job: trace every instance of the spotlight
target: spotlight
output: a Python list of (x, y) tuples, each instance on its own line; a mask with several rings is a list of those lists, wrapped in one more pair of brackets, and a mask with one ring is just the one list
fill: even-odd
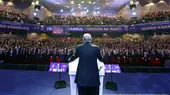
[(71, 1), (71, 4), (74, 4), (74, 1)]
[(84, 7), (84, 9), (87, 9), (87, 7)]
[(0, 4), (3, 4), (4, 3), (3, 0), (0, 0)]
[(74, 11), (74, 7), (73, 9), (72, 7), (71, 12)]
[(63, 12), (65, 10), (61, 9), (60, 12)]
[(35, 5), (35, 2), (32, 2), (32, 5)]
[(95, 11), (94, 14), (97, 14)]
[(38, 14), (34, 13), (32, 14), (35, 16)]
[(134, 15), (132, 16), (136, 16), (136, 12), (131, 13)]

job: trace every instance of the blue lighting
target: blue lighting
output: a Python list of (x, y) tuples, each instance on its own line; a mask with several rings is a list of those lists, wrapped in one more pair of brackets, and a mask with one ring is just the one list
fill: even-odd
[(136, 12), (131, 13), (135, 16), (136, 14)]
[(60, 12), (63, 12), (65, 10), (61, 9)]
[(72, 7), (71, 12), (74, 11), (74, 7), (73, 9)]

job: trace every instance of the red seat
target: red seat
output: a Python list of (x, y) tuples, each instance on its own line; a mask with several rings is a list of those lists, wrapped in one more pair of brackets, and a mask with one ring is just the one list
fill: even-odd
[(136, 59), (136, 63), (139, 63), (139, 59), (137, 57)]
[(50, 56), (49, 61), (52, 62), (53, 62), (53, 60), (52, 56)]
[(142, 58), (142, 64), (146, 63), (145, 62), (145, 60), (143, 56)]
[(56, 57), (56, 62), (60, 63), (61, 61), (59, 56)]
[(116, 63), (115, 62), (114, 57), (112, 57), (111, 60), (112, 64)]
[(118, 62), (120, 65), (120, 57), (118, 57)]
[(132, 64), (132, 58), (130, 58), (129, 63)]
[(155, 59), (153, 64), (156, 65), (160, 65), (161, 61), (160, 62), (160, 58), (157, 58)]
[(124, 55), (123, 59), (124, 57), (124, 62), (122, 63), (126, 64), (126, 57)]
[(106, 64), (108, 64), (108, 60), (109, 62), (107, 55), (105, 58), (106, 58), (105, 62), (106, 60)]

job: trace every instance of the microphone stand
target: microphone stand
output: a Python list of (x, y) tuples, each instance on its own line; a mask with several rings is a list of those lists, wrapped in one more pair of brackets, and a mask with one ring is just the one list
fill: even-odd
[(66, 81), (62, 80), (61, 81), (61, 76), (62, 70), (60, 64), (61, 66), (60, 62), (58, 67), (57, 67), (59, 75), (58, 79), (59, 77), (59, 80), (55, 82), (55, 88), (57, 89), (62, 88), (66, 88)]
[(110, 68), (111, 71), (110, 76), (111, 74), (110, 78), (111, 76), (111, 81), (108, 81), (106, 84), (106, 89), (108, 89), (116, 91), (117, 89), (117, 85), (114, 81), (113, 83), (112, 74), (112, 64)]
[(112, 64), (110, 68), (111, 72), (111, 82), (113, 82), (112, 75)]
[(61, 79), (61, 64), (59, 63), (58, 71), (59, 75), (59, 82)]

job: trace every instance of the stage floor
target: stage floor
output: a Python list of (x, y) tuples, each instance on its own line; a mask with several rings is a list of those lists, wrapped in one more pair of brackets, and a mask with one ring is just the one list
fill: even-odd
[[(52, 73), (40, 71), (29, 71), (11, 70), (0, 70), (0, 95), (70, 95), (70, 88), (68, 84), (67, 88), (61, 89), (55, 89), (54, 87), (54, 83), (57, 79), (58, 81), (58, 73)], [(118, 89), (119, 90), (115, 91), (108, 90), (104, 88), (104, 95), (121, 94), (170, 94), (170, 74), (168, 73), (122, 73), (118, 74), (112, 74), (113, 78), (113, 81), (117, 83), (118, 85)], [(69, 84), (69, 78), (68, 73), (62, 73), (61, 79), (62, 79), (66, 80)], [(106, 81), (110, 80), (110, 74), (106, 74), (104, 83), (106, 83)]]

